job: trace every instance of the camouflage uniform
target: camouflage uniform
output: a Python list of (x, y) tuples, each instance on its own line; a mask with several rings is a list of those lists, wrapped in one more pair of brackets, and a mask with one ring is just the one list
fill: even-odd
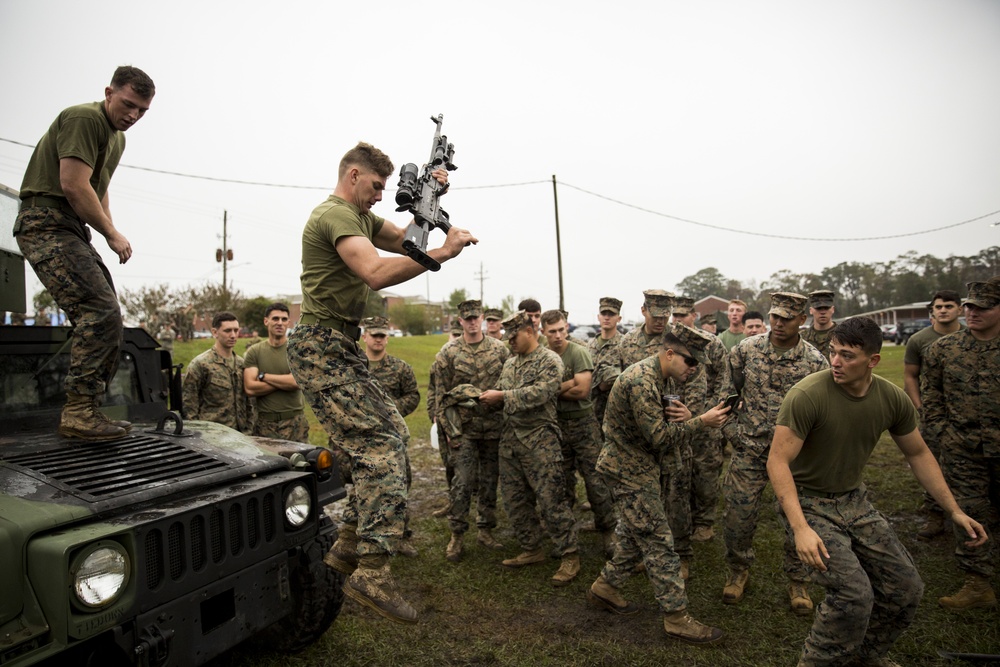
[(625, 370), (612, 388), (605, 416), (604, 433), (606, 439), (596, 466), (609, 482), (619, 515), (615, 553), (601, 571), (605, 579), (613, 588), (621, 588), (640, 562), (644, 563), (657, 601), (664, 613), (687, 608), (685, 588), (680, 572), (680, 559), (675, 551), (671, 527), (664, 508), (661, 481), (661, 459), (676, 457), (678, 444), (687, 440), (690, 433), (703, 428), (700, 418), (696, 417), (680, 425), (666, 421), (663, 408), (663, 395), (679, 393), (675, 383), (663, 377), (658, 356), (643, 360)]
[(244, 359), (233, 352), (229, 360), (220, 356), (214, 346), (192, 359), (183, 378), (183, 397), (184, 411), (187, 419), (213, 421), (248, 434), (252, 434), (255, 414), (252, 401), (244, 392), (243, 379)]
[[(818, 349), (824, 358), (829, 359), (830, 351), (830, 342), (836, 322), (831, 320), (829, 328), (822, 330), (818, 330), (814, 328), (814, 324), (807, 329), (801, 332), (802, 337), (808, 342)], [(810, 291), (809, 298), (809, 306), (812, 308), (823, 308), (828, 307), (833, 308), (835, 292), (826, 290)]]
[(594, 410), (599, 426), (603, 427), (603, 419), (608, 399), (610, 388), (606, 391), (600, 390), (600, 384), (607, 382), (613, 383), (624, 368), (618, 348), (624, 336), (618, 333), (610, 339), (604, 339), (599, 335), (588, 342), (588, 349), (594, 364), (594, 368), (592, 380), (591, 399), (594, 405)]
[(649, 357), (657, 354), (663, 345), (663, 334), (646, 334), (644, 326), (638, 326), (623, 336), (618, 348), (618, 353), (621, 360), (621, 366), (625, 368)]
[[(720, 490), (720, 480), (724, 457), (723, 453), (724, 443), (721, 431), (714, 429), (707, 429), (694, 433), (692, 440), (693, 454), (691, 480), (691, 520), (693, 529), (703, 526), (713, 526), (717, 517), (717, 508)], [(706, 385), (706, 395), (705, 408), (709, 408), (724, 400), (731, 385), (730, 369), (728, 362), (728, 352), (718, 337), (712, 336), (705, 349), (706, 362), (698, 372), (705, 375)]]
[(381, 361), (369, 361), (369, 370), (390, 397), (402, 417), (409, 415), (417, 408), (420, 398), (416, 377), (412, 367), (404, 361), (398, 358), (387, 354)]
[(541, 549), (542, 532), (534, 507), (539, 506), (548, 533), (555, 545), (555, 553), (561, 557), (578, 551), (577, 534), (574, 518), (566, 501), (556, 406), (563, 368), (558, 355), (538, 345), (531, 353), (513, 356), (504, 363), (497, 389), (503, 392), (503, 424), (499, 446), (500, 462), (500, 479), (509, 517), (522, 550), (527, 553)]
[(22, 208), (16, 219), (14, 233), (20, 250), (42, 283), (73, 325), (70, 365), (64, 383), (67, 392), (102, 398), (118, 368), (123, 332), (121, 312), (111, 275), (100, 256), (91, 244), (91, 229), (79, 219), (67, 202), (64, 207), (32, 206)]
[(347, 458), (349, 478), (354, 485), (354, 501), (346, 504), (344, 522), (357, 523), (358, 547), (358, 556), (392, 553), (404, 532), (406, 501), (406, 453), (403, 434), (408, 433), (405, 423), (389, 397), (369, 372), (367, 359), (354, 340), (334, 328), (300, 322), (289, 337), (288, 356), (293, 375), (309, 401), (322, 426)]
[[(972, 517), (989, 517), (991, 510), (1000, 511), (996, 490), (1000, 485), (1000, 383), (997, 378), (1000, 371), (1000, 337), (980, 341), (967, 329), (941, 337), (927, 349), (920, 378), (923, 424), (932, 439), (940, 444), (942, 455), (942, 467), (945, 478), (963, 512)], [(955, 525), (956, 548), (955, 553), (961, 571), (989, 579), (994, 573), (996, 548), (993, 537), (984, 545), (977, 548), (965, 547), (967, 536)], [(1000, 286), (987, 283), (969, 283), (969, 299), (962, 303), (1000, 303)], [(996, 301), (979, 301), (992, 293)]]
[[(723, 427), (726, 438), (733, 444), (734, 453), (722, 487), (725, 498), (724, 529), (727, 562), (733, 572), (747, 571), (755, 560), (752, 543), (759, 516), (760, 497), (768, 481), (766, 465), (777, 415), (782, 401), (789, 389), (809, 374), (828, 368), (829, 364), (814, 347), (800, 338), (793, 348), (783, 351), (776, 349), (771, 343), (771, 334), (761, 334), (744, 339), (730, 351), (729, 361), (735, 392), (741, 394), (742, 404), (735, 420), (729, 420)], [(792, 582), (807, 583), (808, 576), (790, 540), (786, 538), (784, 568)], [(778, 303), (776, 295), (772, 295), (772, 303)], [(806, 298), (799, 295), (803, 307)]]
[[(497, 486), (499, 477), (499, 464), (498, 451), (502, 418), (500, 410), (476, 403), (474, 407), (456, 407), (461, 433), (448, 438), (448, 457), (454, 471), (449, 486), (450, 503), (449, 524), (453, 534), (461, 535), (468, 531), (468, 518), (473, 492), (477, 495), (477, 527), (491, 531), (496, 525)], [(486, 336), (478, 343), (471, 346), (462, 336), (443, 348), (435, 359), (437, 384), (436, 417), (440, 430), (444, 408), (443, 396), (461, 385), (471, 385), (481, 392), (496, 388), (504, 363), (510, 355), (508, 347), (497, 339)]]

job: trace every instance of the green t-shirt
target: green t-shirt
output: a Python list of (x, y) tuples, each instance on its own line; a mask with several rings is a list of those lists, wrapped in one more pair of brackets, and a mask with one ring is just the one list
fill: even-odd
[[(924, 355), (930, 345), (946, 334), (937, 332), (933, 326), (928, 326), (911, 336), (907, 342), (904, 355), (904, 364), (908, 364), (922, 366)], [(959, 331), (963, 330), (967, 327), (960, 325)]]
[[(249, 347), (244, 357), (244, 368), (255, 367), (261, 372), (279, 375), (290, 374), (287, 352), (287, 343), (277, 347), (272, 347), (268, 341), (264, 340)], [(286, 391), (281, 389), (264, 396), (258, 396), (256, 400), (259, 413), (269, 413), (284, 412), (303, 409), (304, 405), (301, 390)]]
[[(594, 365), (590, 354), (585, 347), (569, 343), (560, 356), (564, 368), (561, 381), (565, 382), (573, 378), (577, 373), (594, 370)], [(567, 413), (591, 410), (593, 405), (591, 399), (588, 397), (581, 400), (564, 400), (560, 398), (557, 403), (557, 411), (560, 417)]]
[(351, 236), (364, 236), (371, 241), (384, 224), (384, 220), (370, 212), (363, 213), (355, 206), (332, 194), (326, 201), (314, 209), (302, 233), (302, 271), (300, 279), (303, 296), (301, 310), (302, 314), (311, 314), (320, 319), (338, 318), (355, 324), (362, 318), (367, 301), (369, 287), (346, 264), (336, 250), (336, 243), (341, 238)]
[(125, 134), (113, 128), (105, 115), (103, 102), (93, 102), (68, 108), (61, 112), (38, 143), (26, 169), (20, 190), (21, 199), (37, 195), (46, 196), (65, 197), (60, 182), (59, 159), (69, 157), (79, 158), (94, 170), (90, 182), (100, 200), (106, 195), (111, 179), (125, 148)]
[(845, 493), (859, 487), (862, 481), (862, 472), (882, 433), (887, 430), (893, 435), (907, 435), (917, 428), (917, 411), (901, 388), (876, 374), (866, 396), (858, 398), (850, 395), (834, 382), (831, 370), (824, 370), (810, 375), (799, 382), (788, 392), (780, 408), (776, 423), (789, 428), (804, 441), (801, 451), (790, 467), (797, 486), (824, 493)]
[(725, 346), (727, 350), (731, 350), (736, 345), (746, 337), (746, 333), (733, 333), (726, 329), (726, 330), (718, 334), (718, 337)]

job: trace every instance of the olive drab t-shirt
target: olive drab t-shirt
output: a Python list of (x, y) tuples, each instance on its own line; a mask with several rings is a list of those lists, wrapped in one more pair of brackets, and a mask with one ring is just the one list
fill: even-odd
[[(581, 345), (568, 344), (560, 356), (564, 369), (562, 378), (563, 382), (570, 380), (578, 373), (594, 370), (594, 364), (588, 350)], [(575, 400), (558, 399), (557, 406), (557, 411), (560, 416), (592, 409), (593, 404), (589, 396), (583, 399)]]
[[(244, 357), (244, 367), (256, 367), (259, 372), (270, 373), (276, 375), (286, 375), (291, 373), (288, 361), (287, 350), (287, 342), (277, 347), (273, 347), (267, 339), (249, 347)], [(256, 398), (258, 413), (269, 413), (286, 412), (304, 409), (304, 403), (301, 389), (293, 390), (279, 390)]]
[(26, 170), (19, 193), (22, 199), (38, 195), (44, 196), (65, 197), (60, 182), (59, 160), (68, 157), (80, 159), (93, 169), (90, 182), (100, 201), (106, 195), (111, 179), (125, 148), (125, 134), (113, 128), (105, 114), (103, 100), (70, 107), (61, 112), (38, 143)]
[(835, 383), (830, 369), (810, 374), (790, 389), (781, 405), (776, 423), (787, 427), (804, 441), (801, 451), (790, 466), (796, 485), (824, 493), (845, 493), (859, 487), (862, 482), (862, 472), (882, 433), (888, 430), (893, 435), (907, 435), (918, 427), (915, 407), (901, 388), (881, 377), (874, 374), (871, 386), (864, 397), (853, 397)]
[(372, 240), (384, 224), (385, 220), (369, 212), (364, 214), (355, 206), (332, 194), (326, 201), (314, 209), (303, 231), (302, 240), (302, 262), (301, 285), (303, 296), (301, 313), (314, 315), (320, 320), (336, 318), (355, 324), (362, 318), (370, 289), (346, 264), (336, 250), (336, 243), (341, 238), (351, 236), (363, 236)]

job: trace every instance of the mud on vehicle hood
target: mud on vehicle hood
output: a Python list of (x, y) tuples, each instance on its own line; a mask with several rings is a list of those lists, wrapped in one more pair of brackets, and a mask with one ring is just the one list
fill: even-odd
[(152, 426), (136, 425), (129, 436), (103, 444), (64, 439), (54, 434), (0, 436), (0, 493), (24, 500), (85, 507), (89, 513), (98, 515), (157, 499), (274, 470), (289, 469), (288, 459), (262, 450), (250, 437), (223, 426), (207, 422), (190, 422), (185, 425), (193, 437), (181, 438), (146, 431)]

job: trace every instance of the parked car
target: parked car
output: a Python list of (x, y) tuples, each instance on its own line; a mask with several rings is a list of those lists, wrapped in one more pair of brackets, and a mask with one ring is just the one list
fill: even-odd
[(919, 319), (901, 322), (898, 326), (895, 337), (895, 342), (900, 345), (905, 345), (911, 336), (921, 330), (931, 325), (930, 319)]
[(881, 326), (882, 332), (882, 337), (883, 341), (894, 341), (896, 336), (897, 326), (896, 324), (886, 324)]
[(572, 333), (573, 337), (579, 340), (587, 341), (597, 336), (599, 332), (598, 328), (587, 325), (581, 325), (575, 327)]

